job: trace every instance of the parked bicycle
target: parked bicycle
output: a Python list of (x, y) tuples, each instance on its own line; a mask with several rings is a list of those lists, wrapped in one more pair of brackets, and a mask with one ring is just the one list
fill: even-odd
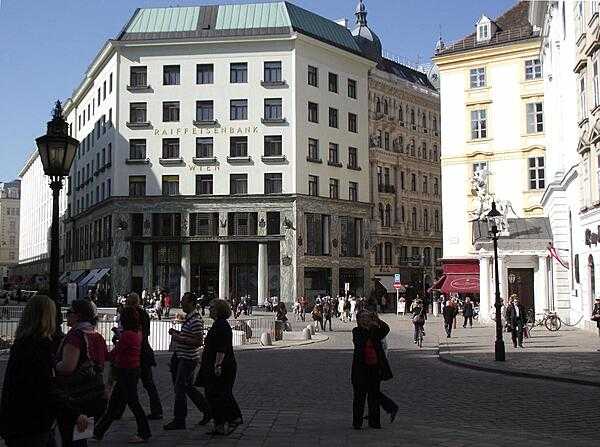
[(533, 309), (529, 309), (527, 313), (527, 325), (531, 331), (536, 327), (541, 326), (545, 326), (548, 330), (553, 332), (557, 331), (561, 328), (563, 323), (561, 319), (556, 312), (551, 312), (546, 309), (544, 310), (544, 314), (541, 319), (537, 320)]

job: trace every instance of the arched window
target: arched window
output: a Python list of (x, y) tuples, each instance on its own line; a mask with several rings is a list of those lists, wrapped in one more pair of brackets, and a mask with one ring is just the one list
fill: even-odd
[(426, 194), (427, 192), (428, 194), (428, 177), (424, 175), (423, 177), (422, 192)]
[(440, 231), (439, 218), (439, 211), (437, 210), (435, 210), (434, 215), (434, 228), (436, 232), (438, 232)]
[(391, 225), (391, 205), (389, 204), (387, 204), (385, 210), (385, 226), (390, 227)]
[(434, 186), (433, 184), (434, 191), (434, 195), (437, 196), (439, 195), (439, 182), (438, 178), (434, 178)]
[(437, 124), (437, 117), (435, 116), (434, 115), (432, 120), (433, 122), (433, 131), (436, 132), (438, 131)]
[(389, 111), (388, 105), (388, 101), (386, 98), (384, 101), (384, 114), (386, 114), (387, 115)]
[(385, 223), (384, 218), (384, 208), (382, 203), (379, 203), (378, 210), (379, 208), (379, 219), (382, 226), (384, 226)]
[(426, 266), (430, 266), (431, 264), (431, 248), (429, 247), (425, 247), (423, 250), (423, 255), (424, 265)]
[(426, 119), (426, 115), (427, 114), (423, 113), (422, 118), (422, 125), (423, 129), (426, 129), (427, 127)]
[(398, 113), (398, 118), (400, 122), (404, 122), (404, 115), (402, 106), (399, 106)]
[(427, 232), (429, 231), (429, 219), (428, 210), (426, 209), (424, 209), (423, 214), (423, 223), (424, 231)]
[(434, 144), (433, 147), (433, 157), (432, 161), (436, 162), (438, 159), (438, 149), (436, 144)]
[(411, 191), (416, 192), (416, 176), (415, 174), (411, 174)]
[(415, 156), (415, 140), (413, 139), (411, 139), (410, 146), (410, 154), (411, 156)]
[(379, 113), (381, 112), (381, 102), (379, 97), (377, 97), (376, 100), (376, 112)]
[(416, 207), (413, 207), (412, 211), (411, 222), (412, 226), (412, 230), (415, 231), (417, 230), (417, 211)]
[(596, 296), (595, 291), (595, 271), (594, 260), (592, 255), (589, 255), (588, 262), (589, 277), (590, 287), (590, 294), (591, 298)]
[(414, 125), (415, 123), (415, 110), (413, 109), (411, 109), (411, 124)]

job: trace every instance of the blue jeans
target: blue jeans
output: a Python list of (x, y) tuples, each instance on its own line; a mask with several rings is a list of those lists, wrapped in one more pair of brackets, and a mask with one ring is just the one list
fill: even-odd
[(174, 409), (174, 418), (176, 422), (184, 424), (187, 416), (187, 397), (189, 397), (197, 408), (206, 415), (209, 413), (208, 405), (203, 395), (197, 388), (193, 386), (195, 370), (198, 364), (198, 360), (191, 360), (179, 358), (175, 352), (171, 358), (170, 369), (175, 392)]

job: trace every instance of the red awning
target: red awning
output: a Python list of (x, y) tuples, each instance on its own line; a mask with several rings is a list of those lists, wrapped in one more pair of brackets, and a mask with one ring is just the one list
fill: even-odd
[(433, 291), (439, 291), (444, 283), (446, 279), (446, 275), (444, 274), (438, 279), (436, 281), (427, 291), (430, 293)]
[(447, 274), (443, 283), (440, 289), (443, 293), (466, 293), (479, 294), (479, 275), (475, 274)]

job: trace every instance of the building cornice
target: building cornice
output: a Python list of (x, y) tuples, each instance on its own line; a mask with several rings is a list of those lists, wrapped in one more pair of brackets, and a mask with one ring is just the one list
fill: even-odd
[(540, 201), (541, 205), (545, 207), (553, 194), (558, 192), (562, 192), (566, 191), (569, 185), (578, 177), (578, 173), (577, 169), (580, 164), (576, 164), (571, 166), (567, 172), (563, 176), (560, 180), (554, 181), (548, 184), (542, 196)]
[(39, 152), (35, 149), (28, 157), (24, 165), (19, 172), (19, 178), (22, 178), (27, 172), (32, 165), (39, 156)]

